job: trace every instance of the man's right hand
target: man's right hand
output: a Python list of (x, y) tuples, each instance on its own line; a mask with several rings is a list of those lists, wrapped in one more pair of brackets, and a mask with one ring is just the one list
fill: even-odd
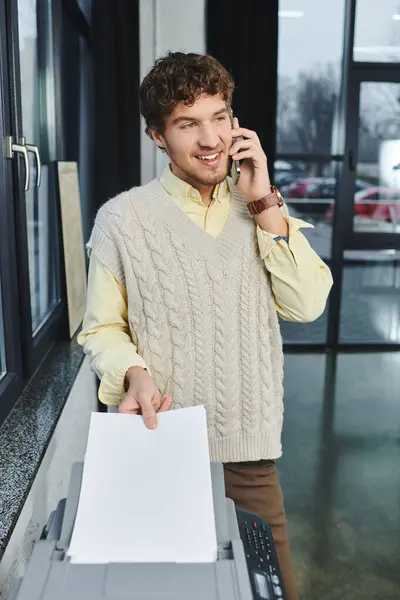
[(148, 429), (154, 429), (157, 425), (157, 412), (165, 412), (171, 409), (172, 405), (172, 396), (165, 394), (161, 395), (152, 377), (142, 367), (134, 366), (129, 369), (126, 374), (126, 378), (128, 385), (128, 390), (126, 394), (119, 405), (118, 412), (128, 414), (142, 414), (145, 424)]

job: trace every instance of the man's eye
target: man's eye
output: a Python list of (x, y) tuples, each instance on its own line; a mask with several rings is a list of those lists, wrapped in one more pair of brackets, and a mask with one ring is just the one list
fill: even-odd
[(217, 116), (217, 121), (224, 121), (226, 120), (226, 116), (219, 116), (218, 118)]
[(187, 129), (192, 127), (196, 124), (192, 122), (193, 123), (188, 123), (181, 126), (181, 129)]

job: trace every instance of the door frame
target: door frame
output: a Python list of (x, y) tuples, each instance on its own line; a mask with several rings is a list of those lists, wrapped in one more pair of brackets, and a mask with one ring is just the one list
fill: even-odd
[[(342, 302), (343, 281), (345, 266), (345, 250), (371, 250), (388, 249), (400, 243), (400, 236), (388, 234), (354, 233), (353, 228), (355, 177), (353, 172), (355, 161), (355, 148), (354, 143), (358, 144), (358, 122), (360, 81), (397, 81), (400, 74), (400, 63), (377, 63), (357, 62), (353, 60), (356, 14), (356, 0), (346, 0), (345, 9), (345, 25), (343, 43), (342, 72), (342, 87), (339, 97), (336, 127), (337, 144), (344, 160), (337, 162), (336, 177), (337, 185), (336, 200), (333, 223), (331, 256), (330, 265), (334, 282), (328, 303), (327, 341), (326, 347), (328, 351), (384, 351), (399, 350), (400, 344), (370, 344), (360, 343), (348, 344), (340, 341), (340, 329)], [(356, 126), (357, 132), (353, 134)]]
[[(15, 218), (13, 196), (13, 166), (10, 160), (6, 159), (3, 143), (0, 148), (0, 267), (1, 287), (0, 300), (2, 311), (5, 355), (6, 365), (6, 373), (0, 381), (0, 423), (9, 411), (15, 399), (21, 392), (23, 388), (22, 367), (22, 357), (20, 340), (21, 330), (21, 319), (19, 311), (19, 293), (16, 275), (17, 271), (15, 229)], [(3, 140), (5, 136), (10, 134), (11, 120), (9, 94), (9, 68), (7, 50), (6, 8), (5, 0), (0, 0), (0, 139)]]
[(347, 132), (348, 146), (347, 159), (345, 163), (343, 176), (347, 179), (346, 186), (348, 193), (340, 200), (346, 203), (344, 230), (344, 246), (346, 250), (378, 250), (391, 249), (400, 250), (400, 234), (388, 233), (354, 232), (353, 227), (354, 203), (356, 172), (356, 167), (358, 160), (358, 142), (360, 110), (360, 94), (362, 84), (366, 82), (400, 83), (400, 71), (397, 65), (372, 65), (368, 63), (354, 63), (350, 80), (349, 91), (349, 113), (347, 121)]
[(400, 344), (396, 343), (346, 343), (340, 341), (340, 330), (344, 271), (346, 262), (345, 257), (345, 252), (351, 250), (377, 251), (382, 250), (400, 250), (400, 234), (388, 233), (354, 232), (353, 227), (354, 204), (356, 177), (356, 167), (358, 159), (358, 145), (360, 102), (360, 90), (363, 82), (377, 82), (400, 83), (400, 70), (398, 64), (353, 63), (350, 59), (350, 64), (345, 72), (346, 81), (345, 98), (342, 117), (344, 124), (344, 161), (337, 164), (337, 199), (335, 210), (333, 228), (331, 268), (334, 279), (334, 285), (329, 300), (327, 339), (327, 347), (344, 351), (384, 351), (399, 350)]
[[(57, 338), (65, 335), (66, 302), (64, 298), (55, 306), (36, 332), (32, 332), (32, 317), (30, 293), (28, 238), (26, 216), (26, 201), (23, 182), (24, 178), (24, 168), (21, 161), (14, 159), (12, 162), (14, 189), (16, 233), (18, 237), (16, 251), (19, 296), (19, 310), (21, 317), (21, 333), (22, 345), (26, 353), (23, 363), (24, 377), (29, 377), (37, 369), (48, 349)], [(22, 117), (22, 97), (20, 71), (19, 35), (18, 22), (18, 3), (13, 0), (1, 0), (5, 2), (6, 14), (7, 48), (9, 79), (10, 111), (11, 119), (9, 135), (17, 139), (24, 135)], [(37, 0), (37, 8), (39, 12), (38, 25), (46, 28), (45, 0)], [(57, 33), (56, 23), (52, 22), (53, 44), (56, 48), (61, 41), (56, 37)], [(42, 61), (45, 55), (42, 36), (38, 35), (39, 51), (39, 57)], [(54, 78), (59, 81), (60, 75), (55, 66)], [(40, 144), (40, 140), (29, 140), (30, 143)], [(61, 282), (61, 294), (63, 291), (62, 272), (60, 272)], [(57, 189), (53, 197), (57, 198)], [(56, 96), (58, 86), (56, 84)]]

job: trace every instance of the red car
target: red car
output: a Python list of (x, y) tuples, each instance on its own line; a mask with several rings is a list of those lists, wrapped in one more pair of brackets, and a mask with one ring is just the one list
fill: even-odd
[(379, 187), (370, 187), (355, 194), (355, 199), (354, 206), (355, 212), (358, 216), (391, 223), (392, 222), (400, 219), (400, 190), (396, 190), (391, 188)]
[(284, 190), (284, 194), (289, 201), (298, 200), (298, 205), (296, 202), (296, 209), (306, 214), (324, 215), (327, 211), (330, 205), (330, 201), (335, 197), (336, 180), (332, 178), (312, 177), (307, 177), (296, 181), (291, 184)]
[[(390, 223), (400, 220), (400, 190), (382, 187), (370, 187), (356, 192), (354, 200), (354, 214), (357, 216)], [(327, 215), (327, 221), (332, 220), (334, 207), (332, 205)]]

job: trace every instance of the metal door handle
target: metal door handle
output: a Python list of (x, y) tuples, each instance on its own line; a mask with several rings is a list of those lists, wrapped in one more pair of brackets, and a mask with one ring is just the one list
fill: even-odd
[(41, 181), (41, 162), (39, 150), (37, 146), (35, 145), (30, 144), (26, 143), (25, 146), (28, 151), (34, 153), (36, 158), (37, 172), (37, 176), (36, 185), (37, 189), (40, 185)]
[(13, 143), (13, 139), (12, 136), (6, 136), (5, 140), (6, 146), (6, 158), (13, 159), (15, 153), (23, 154), (25, 166), (25, 192), (28, 191), (30, 182), (30, 169), (28, 153), (27, 149), (24, 144), (19, 144)]

